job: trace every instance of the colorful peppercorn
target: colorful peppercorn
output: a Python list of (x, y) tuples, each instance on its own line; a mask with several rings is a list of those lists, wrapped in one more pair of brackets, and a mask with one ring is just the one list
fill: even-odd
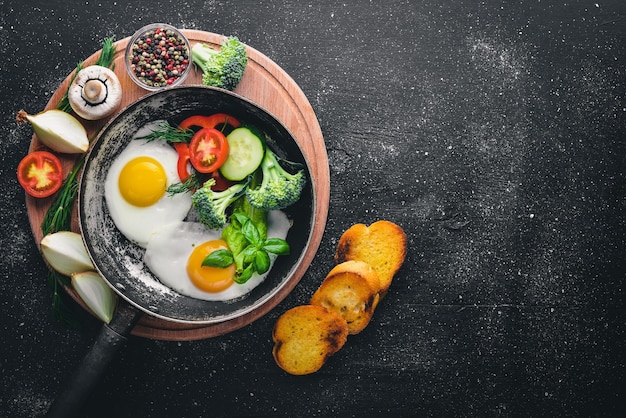
[(137, 79), (150, 88), (159, 88), (173, 84), (182, 76), (189, 65), (189, 48), (184, 38), (178, 33), (170, 29), (158, 27), (146, 31), (136, 38), (131, 48), (131, 53), (128, 57), (130, 69)]

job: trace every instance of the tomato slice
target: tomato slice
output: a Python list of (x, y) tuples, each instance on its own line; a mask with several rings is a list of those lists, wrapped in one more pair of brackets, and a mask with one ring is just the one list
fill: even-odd
[(189, 145), (182, 142), (174, 143), (174, 147), (178, 154), (177, 171), (179, 177), (181, 182), (183, 183), (189, 178), (190, 174), (188, 165), (190, 162), (190, 158)]
[(58, 157), (51, 153), (46, 151), (34, 151), (25, 156), (18, 165), (17, 172), (18, 181), (28, 194), (37, 198), (42, 198), (50, 196), (59, 190), (63, 181), (62, 165)]
[(235, 128), (241, 125), (239, 121), (235, 118), (227, 114), (223, 113), (218, 113), (209, 116), (197, 115), (191, 116), (183, 120), (179, 125), (180, 128), (184, 130), (190, 128), (194, 126), (202, 128), (216, 128), (221, 125), (227, 124)]
[(211, 128), (201, 128), (192, 138), (189, 146), (190, 158), (191, 163), (196, 170), (201, 173), (209, 173), (218, 169), (224, 162), (228, 156), (229, 148), (228, 142), (225, 135), (217, 129)]

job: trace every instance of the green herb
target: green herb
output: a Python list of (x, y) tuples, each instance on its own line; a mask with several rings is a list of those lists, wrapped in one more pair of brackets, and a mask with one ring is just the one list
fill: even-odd
[[(221, 268), (227, 267), (234, 263), (236, 267), (235, 282), (242, 284), (248, 281), (254, 273), (263, 274), (269, 270), (271, 263), (270, 254), (281, 255), (287, 255), (290, 251), (289, 245), (285, 240), (278, 238), (267, 238), (264, 234), (247, 215), (241, 212), (234, 212), (232, 218), (234, 227), (229, 230), (227, 242), (233, 240), (237, 241), (238, 252), (229, 245), (232, 251), (224, 250), (218, 250), (208, 255), (203, 261), (202, 265)], [(246, 242), (242, 247), (241, 242)]]
[(233, 255), (231, 251), (221, 249), (213, 252), (206, 257), (202, 262), (202, 266), (208, 266), (222, 268), (226, 268), (234, 263)]
[[(71, 172), (66, 177), (58, 195), (44, 216), (41, 227), (44, 236), (50, 233), (71, 229), (72, 213), (78, 190), (78, 175), (84, 163), (84, 155), (76, 160)], [(60, 282), (67, 287), (71, 286), (70, 279), (49, 268), (48, 280), (53, 289), (53, 296), (52, 307), (54, 317), (69, 326), (76, 327), (79, 321), (75, 318), (75, 314), (67, 304), (58, 288)], [(101, 51), (96, 64), (105, 67), (113, 69), (116, 49), (113, 43), (114, 37), (104, 39)], [(57, 105), (57, 109), (67, 112), (71, 110), (67, 90)], [(84, 67), (84, 62), (79, 62), (70, 81), (70, 86), (76, 76)]]
[(78, 192), (78, 175), (84, 162), (84, 157), (80, 157), (75, 163), (72, 169), (65, 179), (59, 193), (44, 216), (41, 227), (44, 236), (51, 233), (71, 229), (71, 218), (73, 206)]
[(109, 68), (113, 70), (115, 68), (114, 63), (116, 49), (113, 44), (114, 37), (109, 37), (104, 40), (102, 46), (101, 53), (96, 63), (96, 65)]
[[(77, 176), (83, 165), (84, 161), (84, 157), (80, 157), (75, 163), (71, 171), (66, 177), (62, 186), (57, 196), (44, 216), (41, 227), (44, 236), (51, 233), (71, 229), (72, 212), (78, 189), (78, 180)], [(76, 314), (67, 303), (64, 299), (63, 295), (59, 290), (59, 282), (70, 288), (71, 284), (69, 277), (63, 275), (51, 269), (48, 269), (48, 282), (53, 289), (52, 302), (53, 315), (59, 321), (73, 328), (77, 328), (79, 321), (75, 318)]]
[(143, 140), (147, 142), (151, 142), (156, 140), (163, 141), (170, 143), (189, 143), (193, 135), (193, 130), (189, 129), (183, 130), (172, 126), (164, 120), (163, 122), (159, 123), (156, 128), (146, 135), (134, 138), (137, 140)]
[[(104, 39), (101, 52), (96, 64), (105, 67), (113, 69), (114, 67), (114, 61), (116, 50), (115, 46), (113, 44), (114, 37)], [(57, 109), (66, 112), (70, 112), (72, 109), (68, 97), (67, 90), (57, 105)], [(69, 84), (68, 90), (76, 76), (84, 67), (84, 61), (80, 61), (77, 65)]]
[(194, 170), (184, 182), (180, 182), (174, 183), (169, 186), (166, 191), (169, 196), (174, 195), (180, 193), (188, 192), (192, 192), (197, 189), (201, 186), (201, 181)]
[(59, 287), (60, 283), (69, 286), (70, 281), (68, 277), (64, 276), (57, 272), (49, 268), (48, 273), (48, 281), (53, 290), (52, 307), (54, 318), (58, 320), (62, 323), (71, 328), (77, 329), (81, 327), (81, 323), (77, 318), (77, 313), (75, 310), (74, 305), (69, 304), (67, 300), (66, 301), (67, 295), (64, 293), (59, 291)]

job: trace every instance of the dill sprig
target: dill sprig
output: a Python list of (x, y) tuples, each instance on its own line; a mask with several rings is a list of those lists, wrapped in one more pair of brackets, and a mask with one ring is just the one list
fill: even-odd
[[(113, 69), (113, 65), (115, 57), (116, 49), (113, 44), (114, 36), (106, 39), (103, 42), (101, 52), (96, 64), (105, 67)], [(69, 100), (67, 90), (57, 105), (57, 109), (66, 112), (70, 112), (72, 109)], [(77, 75), (84, 67), (84, 61), (80, 61), (77, 65), (68, 87), (68, 90)]]
[(164, 121), (159, 123), (156, 128), (146, 135), (134, 138), (137, 140), (143, 140), (147, 142), (151, 142), (156, 140), (171, 143), (189, 143), (194, 133), (193, 130), (189, 129), (184, 130), (172, 126), (167, 122)]
[(171, 184), (167, 189), (167, 193), (169, 196), (187, 192), (192, 192), (198, 189), (201, 185), (201, 181), (196, 172), (194, 170), (185, 181)]

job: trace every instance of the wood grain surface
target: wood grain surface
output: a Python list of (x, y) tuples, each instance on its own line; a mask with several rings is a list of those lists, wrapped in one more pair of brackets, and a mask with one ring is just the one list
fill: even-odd
[[(267, 110), (285, 125), (293, 134), (309, 164), (315, 195), (315, 213), (316, 221), (313, 227), (310, 244), (303, 256), (303, 261), (287, 284), (263, 306), (237, 318), (217, 324), (205, 325), (183, 324), (158, 318), (145, 314), (133, 330), (132, 335), (150, 338), (168, 340), (193, 340), (211, 337), (232, 331), (248, 324), (266, 313), (282, 300), (295, 286), (308, 267), (319, 246), (326, 222), (330, 191), (329, 167), (324, 140), (315, 114), (305, 95), (289, 75), (265, 55), (251, 47), (247, 47), (249, 61), (242, 79), (235, 92), (249, 99)], [(130, 38), (126, 38), (114, 43), (116, 50), (113, 68), (122, 85), (123, 95), (120, 110), (110, 117), (96, 121), (81, 120), (86, 128), (90, 138), (94, 137), (101, 127), (127, 106), (150, 92), (135, 84), (125, 71), (124, 52)], [(42, 240), (41, 223), (54, 198), (38, 199), (26, 196), (26, 206), (33, 234), (37, 244)], [(218, 48), (223, 39), (222, 35), (196, 30), (182, 30), (193, 45), (199, 42)], [(73, 79), (70, 73), (52, 96), (45, 109), (55, 109)], [(194, 68), (182, 85), (201, 85), (201, 72)], [(60, 155), (66, 173), (73, 165), (74, 157), (69, 155)], [(44, 147), (33, 134), (30, 151)], [(85, 66), (95, 63), (100, 55), (98, 51), (85, 60)], [(80, 304), (87, 309), (78, 296), (70, 287), (66, 291)], [(80, 233), (75, 214), (72, 229)]]

